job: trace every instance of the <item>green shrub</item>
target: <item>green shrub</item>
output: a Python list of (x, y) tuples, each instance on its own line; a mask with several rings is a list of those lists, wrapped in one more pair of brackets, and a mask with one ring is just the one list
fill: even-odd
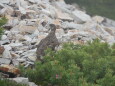
[(5, 79), (0, 79), (0, 86), (26, 86), (28, 85), (20, 84), (16, 83), (16, 82)]
[[(112, 86), (114, 85), (115, 77), (115, 53), (114, 46), (110, 47), (107, 43), (102, 43), (98, 40), (94, 40), (92, 43), (90, 42), (86, 45), (75, 45), (71, 43), (68, 43), (64, 44), (62, 49), (56, 52), (52, 51), (49, 48), (46, 52), (46, 56), (44, 56), (44, 62), (37, 62), (34, 69), (27, 68), (26, 71), (22, 66), (21, 71), (22, 69), (22, 75), (29, 78), (32, 81), (39, 85), (46, 86), (50, 85), (51, 86), (89, 86)], [(106, 82), (106, 85), (105, 84), (104, 82)]]
[(4, 17), (0, 18), (0, 40), (1, 38), (1, 37), (3, 34), (4, 30), (1, 26), (3, 26), (7, 21), (8, 20)]

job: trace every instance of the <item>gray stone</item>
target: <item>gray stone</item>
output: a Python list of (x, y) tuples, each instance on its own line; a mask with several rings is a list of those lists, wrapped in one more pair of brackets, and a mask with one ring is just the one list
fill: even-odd
[(29, 82), (29, 86), (37, 86), (35, 83), (31, 82)]
[(9, 59), (4, 58), (0, 58), (0, 64), (8, 64), (6, 65), (10, 64), (11, 60)]
[(83, 26), (82, 24), (78, 24), (73, 22), (63, 22), (62, 25), (63, 28), (66, 29), (76, 29), (80, 30), (84, 27)]
[(15, 59), (20, 62), (25, 62), (27, 60), (23, 58), (17, 58), (19, 59)]
[(17, 77), (10, 80), (12, 80), (18, 82), (16, 83), (28, 84), (29, 81), (28, 78), (21, 77)]
[(7, 36), (6, 35), (2, 35), (1, 41), (2, 40), (6, 40), (7, 38)]
[(14, 27), (10, 30), (13, 31), (18, 31), (22, 33), (32, 33), (38, 28), (34, 26), (28, 26), (22, 25), (18, 25)]
[(72, 12), (72, 16), (75, 20), (76, 21), (79, 23), (85, 23), (83, 22), (91, 21), (91, 17), (84, 12), (77, 10), (76, 10)]
[(94, 16), (93, 18), (92, 16), (92, 21), (94, 21), (98, 23), (102, 23), (104, 20), (104, 18), (100, 16)]
[(8, 44), (10, 43), (9, 39), (5, 39), (7, 40), (1, 40), (0, 43), (1, 45)]
[(7, 4), (11, 1), (9, 0), (0, 0), (0, 3), (5, 4)]
[(72, 19), (69, 14), (61, 12), (62, 11), (58, 10), (56, 12), (57, 18), (65, 21), (73, 21), (73, 17)]
[(5, 49), (5, 51), (3, 53), (3, 58), (10, 58), (11, 59), (12, 58), (11, 54), (9, 50)]
[(10, 45), (4, 45), (4, 48), (10, 51), (12, 49)]
[(37, 58), (36, 55), (32, 55), (34, 56), (28, 56), (29, 60), (34, 61), (36, 61)]
[(106, 17), (102, 23), (104, 25), (108, 27), (115, 27), (115, 21), (107, 18)]
[(16, 47), (23, 46), (23, 44), (21, 43), (10, 43), (9, 45), (12, 47)]

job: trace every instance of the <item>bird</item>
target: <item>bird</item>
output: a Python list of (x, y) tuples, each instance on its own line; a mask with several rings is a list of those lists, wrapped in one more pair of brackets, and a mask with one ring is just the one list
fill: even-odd
[(56, 30), (56, 28), (57, 28), (55, 24), (50, 24), (49, 27), (50, 25), (50, 30), (51, 30), (49, 34), (43, 39), (42, 39), (38, 45), (37, 46), (36, 55), (37, 53), (37, 59), (40, 60), (41, 60), (41, 57), (45, 55), (45, 51), (48, 47), (49, 48), (54, 51), (57, 46), (59, 46), (59, 43), (57, 38), (55, 34)]

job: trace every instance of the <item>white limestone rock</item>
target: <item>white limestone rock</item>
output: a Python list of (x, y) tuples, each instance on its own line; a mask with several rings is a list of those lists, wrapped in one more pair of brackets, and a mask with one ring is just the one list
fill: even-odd
[(11, 54), (9, 50), (5, 49), (5, 51), (3, 53), (3, 58), (10, 58), (11, 59), (12, 58)]
[(0, 3), (5, 4), (7, 4), (11, 1), (9, 0), (0, 0)]
[(76, 21), (79, 23), (83, 23), (89, 21), (91, 21), (91, 17), (84, 12), (82, 11), (76, 10), (72, 12), (72, 16), (75, 20)]
[(0, 58), (0, 64), (8, 64), (6, 65), (10, 64), (11, 60), (9, 59), (4, 58)]

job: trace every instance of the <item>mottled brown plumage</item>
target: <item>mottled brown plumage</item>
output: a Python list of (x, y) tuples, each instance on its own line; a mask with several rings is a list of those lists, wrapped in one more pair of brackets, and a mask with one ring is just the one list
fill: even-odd
[(55, 50), (55, 47), (59, 45), (58, 39), (57, 39), (55, 34), (56, 28), (57, 27), (53, 24), (50, 24), (50, 28), (51, 30), (49, 34), (48, 34), (46, 38), (42, 39), (39, 44), (38, 43), (36, 54), (37, 52), (37, 58), (40, 59), (40, 57), (45, 55), (45, 52), (44, 51), (48, 48), (52, 48), (50, 49)]

